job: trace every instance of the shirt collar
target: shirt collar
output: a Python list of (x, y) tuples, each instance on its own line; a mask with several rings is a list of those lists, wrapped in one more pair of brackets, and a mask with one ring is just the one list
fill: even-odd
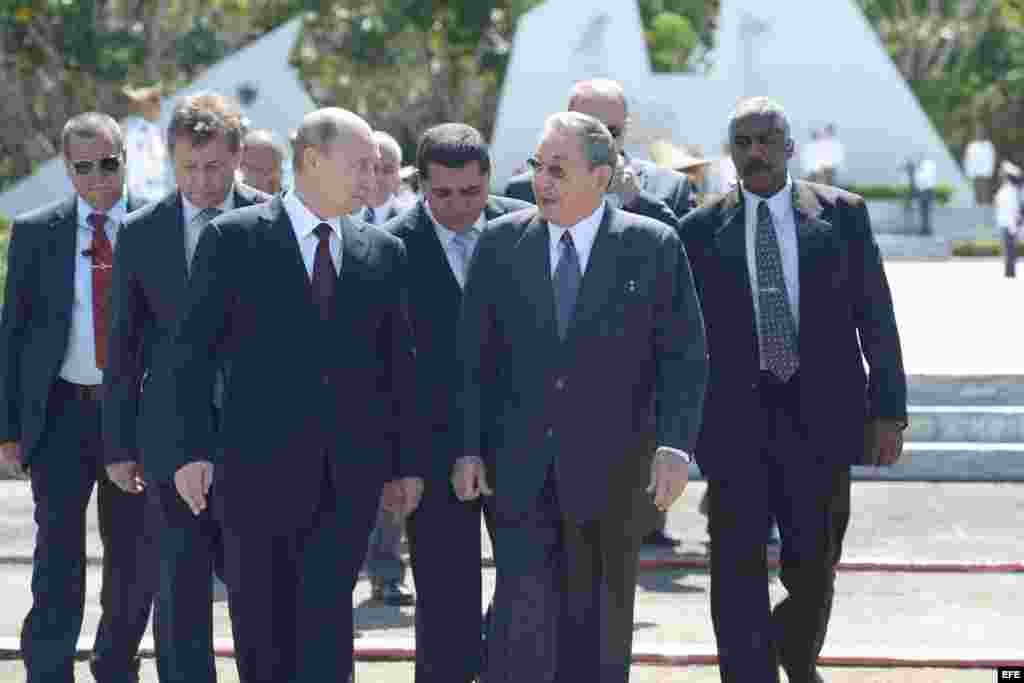
[(125, 217), (127, 213), (127, 203), (124, 195), (106, 212), (100, 212), (95, 209), (79, 194), (77, 197), (77, 207), (78, 221), (79, 225), (90, 228), (92, 227), (88, 222), (88, 216), (93, 213), (105, 213), (108, 219), (119, 225), (124, 223)]
[(766, 198), (750, 192), (743, 186), (742, 181), (740, 183), (746, 204), (751, 207), (756, 207), (759, 202), (766, 202), (773, 216), (781, 216), (792, 204), (792, 200), (793, 184), (790, 175), (787, 173), (786, 183), (782, 189), (770, 197)]
[[(424, 209), (434, 226), (439, 238), (447, 248), (458, 233), (441, 224), (435, 217), (430, 209), (428, 200), (424, 199), (423, 202)], [(478, 233), (482, 231), (486, 225), (487, 220), (484, 212), (482, 210), (480, 215), (470, 228)]]
[(342, 240), (341, 227), (341, 216), (336, 216), (323, 220), (307, 208), (298, 192), (293, 189), (284, 194), (283, 205), (291, 220), (294, 231), (300, 240), (307, 238), (320, 223), (327, 223), (338, 238)]
[[(189, 225), (202, 210), (192, 204), (182, 192), (181, 195), (183, 210), (183, 217), (186, 225)], [(233, 183), (223, 202), (216, 207), (211, 207), (218, 209), (222, 212), (231, 211), (234, 207), (234, 185)]]
[(548, 221), (550, 239), (553, 245), (557, 244), (566, 231), (571, 229), (574, 242), (578, 250), (586, 245), (587, 251), (596, 238), (596, 234), (604, 217), (606, 209), (606, 203), (603, 199), (596, 209), (588, 216), (571, 226), (560, 226)]

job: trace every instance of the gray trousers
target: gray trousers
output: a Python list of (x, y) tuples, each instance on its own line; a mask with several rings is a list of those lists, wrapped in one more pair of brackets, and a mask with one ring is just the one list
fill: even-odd
[(376, 524), (369, 537), (366, 564), (367, 572), (372, 584), (399, 582), (404, 582), (406, 567), (401, 555), (401, 542), (404, 529), (404, 522), (398, 514), (386, 511), (382, 506), (378, 512)]

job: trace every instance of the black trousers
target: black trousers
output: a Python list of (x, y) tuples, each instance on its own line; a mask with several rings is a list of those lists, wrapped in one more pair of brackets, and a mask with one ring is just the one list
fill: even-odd
[(220, 526), (209, 507), (198, 516), (194, 516), (171, 482), (150, 484), (149, 492), (159, 517), (158, 532), (159, 585), (154, 620), (154, 631), (156, 635), (157, 669), (161, 683), (216, 683), (216, 674), (213, 650), (212, 575), (214, 571), (223, 578), (223, 540)]
[(352, 595), (366, 552), (368, 538), (376, 519), (380, 492), (362, 497), (357, 505), (338, 494), (329, 474), (325, 471), (315, 516), (310, 526), (287, 534), (269, 533), (265, 529), (225, 530), (224, 537), (226, 579), (238, 671), (241, 683), (301, 683), (346, 682), (353, 676), (353, 641), (354, 635)]
[[(834, 594), (835, 566), (839, 560), (850, 509), (850, 468), (824, 462), (808, 447), (799, 413), (798, 378), (782, 385), (762, 372), (759, 425), (761, 447), (757, 457), (731, 476), (710, 480), (711, 608), (720, 661), (720, 673), (723, 683), (779, 682), (778, 666), (782, 664), (791, 683), (808, 683), (821, 681), (815, 664), (824, 641)], [(771, 610), (767, 576), (765, 540), (773, 515), (777, 521), (782, 541), (780, 578), (789, 595)]]
[(580, 523), (563, 514), (558, 499), (558, 484), (552, 470), (532, 510), (516, 524), (506, 524), (499, 520), (496, 526), (497, 585), (487, 645), (485, 683), (576, 683), (583, 680), (594, 683), (627, 683), (632, 649), (633, 612), (642, 528), (629, 514)]
[(462, 502), (457, 499), (448, 480), (438, 478), (427, 483), (420, 506), (407, 522), (411, 563), (415, 579), (417, 594), (415, 617), (416, 646), (415, 683), (470, 683), (480, 674), (483, 657), (481, 598), (482, 594), (480, 520), (483, 509), (489, 532), (493, 527), (491, 517), (482, 501)]
[(31, 461), (30, 473), (37, 528), (32, 575), (32, 606), (22, 626), (21, 643), (28, 683), (74, 683), (74, 657), (84, 615), (86, 584), (86, 509), (95, 484), (98, 490), (98, 520), (103, 549), (101, 601), (102, 613), (95, 639), (91, 667), (97, 683), (135, 683), (138, 679), (137, 651), (148, 621), (156, 584), (156, 564), (152, 544), (152, 510), (146, 495), (121, 492), (105, 475), (100, 434), (100, 403), (78, 398), (70, 386), (58, 379), (51, 392), (44, 434)]
[(1017, 244), (1017, 239), (1015, 235), (1005, 228), (1002, 231), (1004, 266), (1004, 275), (1008, 278), (1014, 278), (1017, 256), (1016, 250)]

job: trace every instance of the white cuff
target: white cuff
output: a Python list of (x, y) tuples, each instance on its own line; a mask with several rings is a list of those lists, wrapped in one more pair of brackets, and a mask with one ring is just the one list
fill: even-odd
[(659, 455), (665, 455), (671, 457), (677, 457), (682, 459), (687, 464), (691, 464), (693, 461), (691, 456), (683, 450), (665, 446), (659, 446), (656, 450), (656, 457)]

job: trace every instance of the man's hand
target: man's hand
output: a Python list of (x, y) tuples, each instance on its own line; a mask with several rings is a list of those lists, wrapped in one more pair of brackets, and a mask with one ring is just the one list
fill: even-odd
[(207, 506), (207, 499), (212, 482), (214, 464), (207, 461), (196, 461), (184, 465), (175, 472), (174, 481), (177, 492), (188, 505), (194, 515), (198, 516)]
[(23, 473), (23, 466), (20, 442), (14, 441), (0, 443), (0, 461), (8, 468), (12, 470), (15, 474), (19, 474)]
[(390, 481), (385, 483), (382, 493), (382, 499), (381, 503), (384, 509), (405, 518), (416, 510), (420, 502), (424, 487), (424, 479), (417, 477), (406, 477)]
[(630, 204), (641, 190), (639, 178), (623, 157), (621, 154), (608, 190), (608, 192), (619, 196), (623, 207)]
[(137, 494), (142, 492), (145, 486), (142, 476), (142, 471), (136, 461), (123, 461), (109, 464), (106, 467), (107, 476), (119, 489), (127, 493)]
[(877, 454), (877, 466), (889, 466), (894, 464), (901, 458), (903, 447), (903, 423), (891, 420), (884, 420), (880, 419), (874, 421), (874, 431)]
[(656, 453), (652, 463), (651, 472), (651, 480), (646, 492), (654, 496), (654, 504), (660, 511), (666, 511), (682, 494), (688, 482), (688, 462), (683, 456), (671, 449), (659, 448)]
[(459, 458), (455, 463), (451, 479), (453, 488), (457, 497), (461, 501), (469, 501), (477, 499), (480, 495), (491, 496), (494, 492), (488, 487), (487, 480), (486, 466), (481, 458), (473, 456)]

